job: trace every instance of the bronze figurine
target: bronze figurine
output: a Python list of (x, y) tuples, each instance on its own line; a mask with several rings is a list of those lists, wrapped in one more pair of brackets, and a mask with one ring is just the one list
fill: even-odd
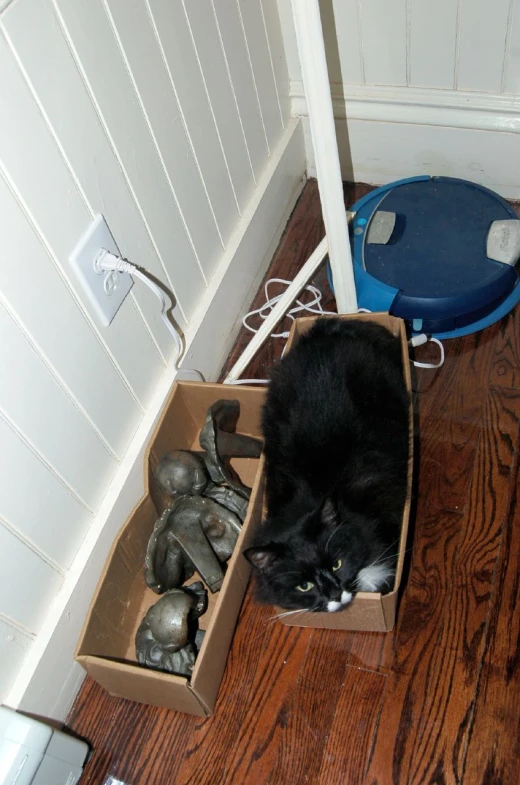
[(222, 583), (223, 573), (221, 564), (228, 560), (232, 553), (241, 528), (240, 521), (235, 514), (211, 499), (198, 496), (185, 495), (177, 498), (156, 523), (148, 546), (145, 563), (145, 577), (147, 585), (158, 594), (181, 584), (197, 570), (212, 592), (217, 592)]
[(207, 594), (201, 582), (195, 582), (190, 586), (180, 589), (173, 589), (164, 594), (147, 612), (136, 633), (135, 642), (137, 659), (140, 664), (154, 669), (185, 676), (191, 676), (197, 652), (197, 641), (200, 646), (201, 636), (195, 634), (196, 621), (207, 609)]
[(157, 480), (163, 489), (170, 495), (181, 494), (188, 494), (199, 495), (203, 493), (208, 483), (208, 479), (204, 462), (201, 456), (189, 451), (177, 450), (167, 453), (159, 462), (154, 473)]

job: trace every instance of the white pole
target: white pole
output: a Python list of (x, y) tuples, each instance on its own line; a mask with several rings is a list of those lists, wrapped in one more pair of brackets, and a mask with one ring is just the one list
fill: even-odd
[(320, 14), (318, 0), (291, 0), (311, 132), (322, 210), (327, 238), (338, 313), (349, 313), (357, 311), (357, 303), (340, 167)]
[(224, 383), (228, 384), (238, 379), (260, 348), (283, 317), (291, 305), (320, 265), (327, 254), (327, 238), (325, 237), (316, 248), (287, 289), (251, 340), (246, 348), (226, 377)]

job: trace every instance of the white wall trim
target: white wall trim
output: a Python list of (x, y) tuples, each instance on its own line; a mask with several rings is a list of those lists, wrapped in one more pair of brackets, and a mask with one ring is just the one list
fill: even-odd
[[(114, 538), (143, 492), (143, 456), (149, 438), (176, 376), (174, 368), (169, 366), (157, 388), (155, 395), (126, 453), (59, 593), (54, 602), (5, 702), (8, 706), (57, 721), (65, 719), (84, 677), (82, 668), (73, 662), (72, 655), (95, 587)], [(240, 327), (240, 321), (268, 266), (305, 181), (306, 161), (301, 121), (294, 117), (288, 124), (263, 173), (187, 331), (186, 338), (187, 350), (182, 366), (200, 369), (208, 379), (215, 378), (232, 346)]]
[(343, 201), (343, 187), (335, 126), (329, 86), (329, 80), (319, 4), (318, 0), (292, 0), (292, 8), (306, 102), (323, 217), (328, 244), (329, 259), (334, 279), (338, 313), (351, 313), (357, 310), (357, 302), (348, 227)]
[[(439, 126), (466, 129), (520, 133), (520, 96), (406, 87), (340, 84), (332, 82), (331, 89), (334, 117), (340, 119), (372, 121)], [(290, 81), (291, 112), (294, 116), (308, 116), (303, 83), (299, 81)]]

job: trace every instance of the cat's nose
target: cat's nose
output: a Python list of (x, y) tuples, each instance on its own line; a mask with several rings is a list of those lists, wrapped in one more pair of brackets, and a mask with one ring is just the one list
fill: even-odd
[(333, 601), (341, 601), (342, 596), (342, 592), (341, 588), (331, 588), (329, 591), (329, 599)]

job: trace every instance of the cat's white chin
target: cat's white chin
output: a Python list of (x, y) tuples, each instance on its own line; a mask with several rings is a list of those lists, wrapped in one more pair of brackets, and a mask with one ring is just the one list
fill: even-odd
[(327, 604), (327, 612), (335, 612), (341, 609), (347, 605), (351, 601), (352, 597), (351, 593), (347, 591), (343, 591), (341, 597), (341, 601), (329, 601)]

